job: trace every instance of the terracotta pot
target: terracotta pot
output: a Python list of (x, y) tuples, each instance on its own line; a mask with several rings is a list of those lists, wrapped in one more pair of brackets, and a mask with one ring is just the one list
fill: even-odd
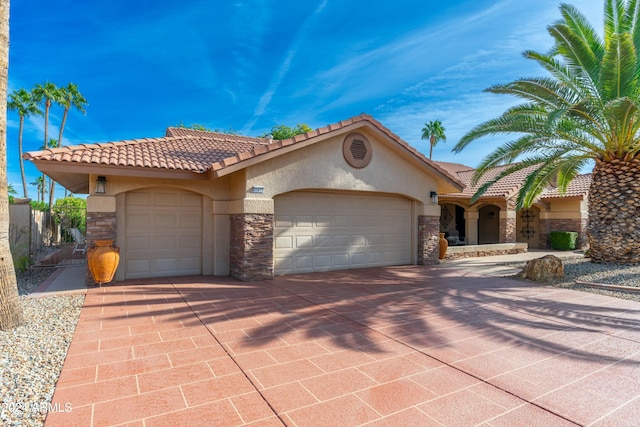
[(100, 285), (112, 281), (119, 263), (119, 248), (112, 246), (115, 240), (94, 240), (95, 247), (88, 248), (87, 253), (88, 266), (94, 281)]
[(440, 260), (444, 259), (448, 248), (448, 242), (445, 237), (445, 233), (439, 233), (439, 258)]

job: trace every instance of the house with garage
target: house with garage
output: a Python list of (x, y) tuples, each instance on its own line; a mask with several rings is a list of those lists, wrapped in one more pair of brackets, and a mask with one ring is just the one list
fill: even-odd
[(115, 280), (181, 275), (229, 275), (244, 280), (268, 279), (276, 275), (379, 266), (436, 263), (441, 217), (435, 194), (452, 195), (466, 188), (457, 173), (428, 159), (372, 117), (364, 114), (286, 140), (278, 141), (169, 127), (163, 137), (61, 147), (24, 154), (38, 168), (74, 193), (87, 194), (87, 242), (90, 246), (94, 240), (114, 239), (122, 254)]
[[(549, 236), (552, 231), (574, 231), (578, 233), (578, 247), (584, 247), (587, 242), (588, 194), (591, 181), (591, 174), (578, 175), (570, 184), (565, 193), (561, 195), (557, 187), (548, 187), (529, 209), (516, 210), (517, 195), (530, 170), (525, 169), (503, 178), (492, 185), (479, 200), (471, 204), (471, 198), (480, 186), (497, 176), (506, 166), (497, 167), (489, 171), (476, 185), (472, 185), (472, 178), (475, 171), (472, 167), (458, 163), (434, 162), (440, 167), (456, 177), (464, 186), (463, 191), (439, 194), (439, 203), (441, 207), (440, 231), (457, 237), (457, 241), (462, 242), (466, 245), (477, 245), (519, 243), (526, 243), (528, 248), (535, 249), (550, 248)], [(453, 258), (458, 253), (474, 253), (477, 249), (469, 248), (450, 251)]]

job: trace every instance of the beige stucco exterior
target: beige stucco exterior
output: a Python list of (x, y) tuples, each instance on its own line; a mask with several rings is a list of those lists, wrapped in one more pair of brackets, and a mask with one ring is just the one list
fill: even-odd
[(588, 216), (588, 204), (587, 200), (580, 198), (571, 198), (563, 199), (557, 198), (559, 199), (547, 199), (548, 210), (542, 211), (541, 214), (541, 219), (586, 219)]
[[(443, 177), (439, 171), (428, 166), (384, 135), (365, 126), (357, 130), (370, 141), (372, 153), (370, 164), (363, 168), (355, 168), (349, 165), (343, 156), (343, 142), (352, 129), (324, 138), (314, 143), (306, 143), (277, 155), (270, 155), (260, 162), (252, 161), (244, 168), (206, 180), (201, 179), (187, 180), (182, 174), (176, 179), (164, 177), (154, 178), (144, 177), (138, 172), (132, 176), (99, 174), (107, 178), (106, 195), (95, 195), (95, 184), (98, 174), (89, 175), (89, 187), (91, 195), (87, 198), (87, 212), (116, 212), (116, 243), (121, 249), (121, 254), (126, 255), (127, 247), (125, 236), (127, 228), (127, 195), (134, 191), (178, 191), (196, 194), (202, 198), (202, 274), (229, 275), (230, 233), (230, 216), (238, 214), (274, 214), (275, 206), (274, 200), (280, 195), (297, 191), (340, 192), (353, 195), (376, 194), (402, 196), (411, 202), (411, 215), (412, 239), (406, 243), (412, 247), (412, 264), (417, 262), (418, 217), (426, 215), (436, 217), (440, 215), (440, 207), (431, 201), (429, 192), (455, 189), (455, 185)], [(122, 262), (116, 274), (116, 280), (122, 280), (126, 278)], [(254, 192), (254, 186), (265, 189), (260, 193)]]

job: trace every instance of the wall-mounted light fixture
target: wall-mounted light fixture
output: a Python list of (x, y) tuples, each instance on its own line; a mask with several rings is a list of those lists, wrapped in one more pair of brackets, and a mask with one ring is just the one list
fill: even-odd
[(433, 191), (430, 192), (430, 197), (433, 204), (437, 204), (438, 202), (438, 197), (437, 192)]
[(98, 176), (96, 182), (95, 194), (105, 194), (106, 192), (106, 177), (104, 176)]
[(258, 194), (263, 194), (265, 190), (265, 187), (263, 186), (254, 186), (250, 188), (251, 193)]

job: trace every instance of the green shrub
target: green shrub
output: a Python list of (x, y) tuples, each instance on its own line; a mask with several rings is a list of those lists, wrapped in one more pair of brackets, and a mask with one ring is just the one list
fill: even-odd
[(24, 272), (28, 270), (31, 264), (31, 259), (27, 256), (19, 256), (14, 259), (14, 267), (16, 271)]
[(578, 232), (564, 231), (552, 231), (550, 234), (551, 247), (556, 250), (575, 250), (577, 242), (578, 236)]

